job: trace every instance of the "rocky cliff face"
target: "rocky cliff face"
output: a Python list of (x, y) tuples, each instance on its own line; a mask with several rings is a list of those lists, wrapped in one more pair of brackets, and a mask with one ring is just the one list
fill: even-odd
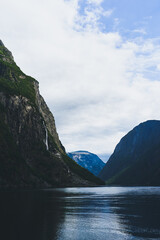
[(36, 80), (24, 74), (16, 64), (10, 51), (7, 50), (0, 40), (0, 186), (17, 187), (17, 186), (28, 187), (70, 186), (79, 185), (91, 185), (96, 182), (101, 183), (98, 179), (94, 178), (91, 174), (80, 168), (66, 155), (65, 150), (60, 141), (57, 133), (54, 118), (39, 91), (39, 86)]
[(77, 151), (69, 153), (68, 154), (69, 158), (70, 157), (77, 163), (81, 166), (83, 167), (92, 173), (96, 176), (98, 176), (99, 173), (103, 168), (105, 164), (98, 156), (94, 154), (87, 151)]
[(121, 140), (116, 147), (114, 152), (99, 175), (99, 177), (105, 181), (109, 184), (128, 185), (160, 185), (160, 121), (155, 120), (151, 120), (146, 122), (142, 123), (136, 127), (125, 136)]

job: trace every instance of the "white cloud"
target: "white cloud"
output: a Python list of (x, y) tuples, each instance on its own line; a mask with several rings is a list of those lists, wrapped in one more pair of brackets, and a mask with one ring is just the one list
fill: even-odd
[(94, 0), (88, 0), (84, 9), (84, 13), (78, 14), (76, 16), (76, 22), (75, 29), (81, 30), (89, 32), (90, 30), (91, 32), (94, 31), (99, 32), (101, 26), (102, 29), (103, 27), (103, 25), (101, 21), (100, 22), (102, 16), (103, 17), (107, 18), (111, 16), (113, 12), (113, 9), (104, 10), (101, 6), (101, 3), (104, 1)]
[(143, 34), (145, 35), (146, 34), (146, 30), (141, 28), (142, 29), (136, 29), (132, 32)]
[(157, 65), (157, 70), (160, 70), (160, 64)]
[[(0, 23), (1, 38), (9, 49), (13, 52), (15, 59), (18, 64), (26, 73), (35, 77), (40, 83), (41, 92), (49, 105), (55, 116), (59, 134), (62, 142), (68, 151), (72, 151), (82, 149), (97, 153), (108, 153), (112, 152), (115, 146), (122, 136), (139, 123), (148, 119), (160, 119), (160, 113), (159, 109), (160, 97), (159, 91), (160, 87), (160, 82), (158, 78), (154, 79), (146, 74), (147, 71), (153, 72), (154, 67), (159, 74), (160, 68), (160, 54), (159, 39), (152, 39), (144, 40), (139, 38), (131, 41), (124, 41), (118, 32), (106, 33), (101, 32), (99, 26), (99, 20), (101, 15), (105, 12), (101, 7), (101, 1), (88, 1), (88, 3), (96, 5), (92, 13), (90, 8), (86, 8), (86, 16), (80, 16), (78, 12), (78, 0), (65, 1), (61, 0), (48, 1), (40, 0), (33, 1), (29, 0), (20, 1), (2, 0), (0, 11), (2, 21)], [(113, 12), (108, 10), (108, 16)]]
[(94, 4), (99, 5), (104, 1), (102, 0), (88, 0), (89, 5), (90, 4)]

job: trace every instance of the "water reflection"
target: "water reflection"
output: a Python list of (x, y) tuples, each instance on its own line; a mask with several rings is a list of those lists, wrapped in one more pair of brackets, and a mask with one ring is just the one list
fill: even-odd
[(91, 239), (109, 239), (107, 240), (125, 239), (129, 240), (134, 239), (160, 239), (160, 228), (159, 224), (160, 212), (160, 188), (147, 188), (143, 187), (133, 188), (125, 188), (117, 187), (106, 188), (90, 188), (86, 189), (82, 188), (76, 189), (70, 189), (60, 190), (65, 192), (70, 195), (65, 197), (65, 220), (60, 228), (58, 238), (59, 240), (66, 239), (76, 239), (80, 240)]
[(152, 188), (152, 191), (148, 191), (150, 189), (145, 189), (146, 191), (141, 193), (134, 190), (130, 193), (125, 195), (121, 195), (112, 201), (110, 201), (110, 205), (114, 213), (117, 215), (119, 224), (121, 225), (121, 229), (126, 233), (128, 234), (132, 234), (134, 236), (153, 239), (154, 238), (160, 238), (160, 221), (159, 223), (160, 215), (160, 193), (156, 188)]
[(0, 239), (9, 240), (94, 240), (107, 240), (160, 239), (160, 228), (159, 224), (160, 214), (160, 188), (148, 188), (140, 187), (138, 188), (104, 187), (98, 188), (69, 188), (38, 191), (10, 192), (0, 192)]
[(58, 197), (53, 198), (53, 193), (48, 193), (41, 191), (29, 192), (28, 190), (23, 192), (0, 192), (0, 239), (9, 240), (43, 240), (56, 239), (57, 233), (57, 228), (59, 224), (63, 221), (64, 217), (64, 211), (63, 204)]

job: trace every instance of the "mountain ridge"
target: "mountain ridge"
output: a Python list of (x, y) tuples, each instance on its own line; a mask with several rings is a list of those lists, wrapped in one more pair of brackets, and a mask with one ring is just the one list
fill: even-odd
[(113, 153), (103, 169), (98, 176), (109, 184), (122, 185), (160, 185), (160, 120), (149, 120), (142, 123), (137, 126), (123, 137), (117, 145)]
[(95, 154), (87, 151), (79, 150), (80, 151), (76, 151), (68, 153), (69, 158), (70, 157), (77, 163), (81, 166), (83, 167), (92, 173), (96, 176), (98, 176), (99, 173), (104, 166), (106, 164)]

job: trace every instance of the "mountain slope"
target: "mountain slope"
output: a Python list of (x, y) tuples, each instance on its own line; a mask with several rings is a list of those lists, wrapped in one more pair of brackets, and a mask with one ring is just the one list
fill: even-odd
[(124, 136), (116, 147), (114, 152), (99, 175), (99, 177), (105, 181), (109, 184), (130, 185), (160, 185), (160, 121), (152, 120), (142, 123), (136, 127), (125, 136)]
[(66, 155), (65, 150), (60, 141), (56, 130), (54, 118), (53, 116), (39, 92), (39, 85), (37, 81), (23, 73), (14, 61), (12, 54), (4, 45), (0, 40), (0, 187), (4, 186), (11, 187), (40, 187), (63, 186), (86, 185), (90, 185), (94, 183), (100, 184), (102, 182), (97, 178), (95, 178), (92, 174), (80, 167)]
[(68, 153), (68, 156), (71, 158), (77, 163), (81, 166), (83, 167), (94, 174), (96, 176), (98, 176), (99, 172), (101, 171), (105, 164), (98, 156), (94, 154), (87, 151), (74, 151), (76, 152), (72, 152)]

